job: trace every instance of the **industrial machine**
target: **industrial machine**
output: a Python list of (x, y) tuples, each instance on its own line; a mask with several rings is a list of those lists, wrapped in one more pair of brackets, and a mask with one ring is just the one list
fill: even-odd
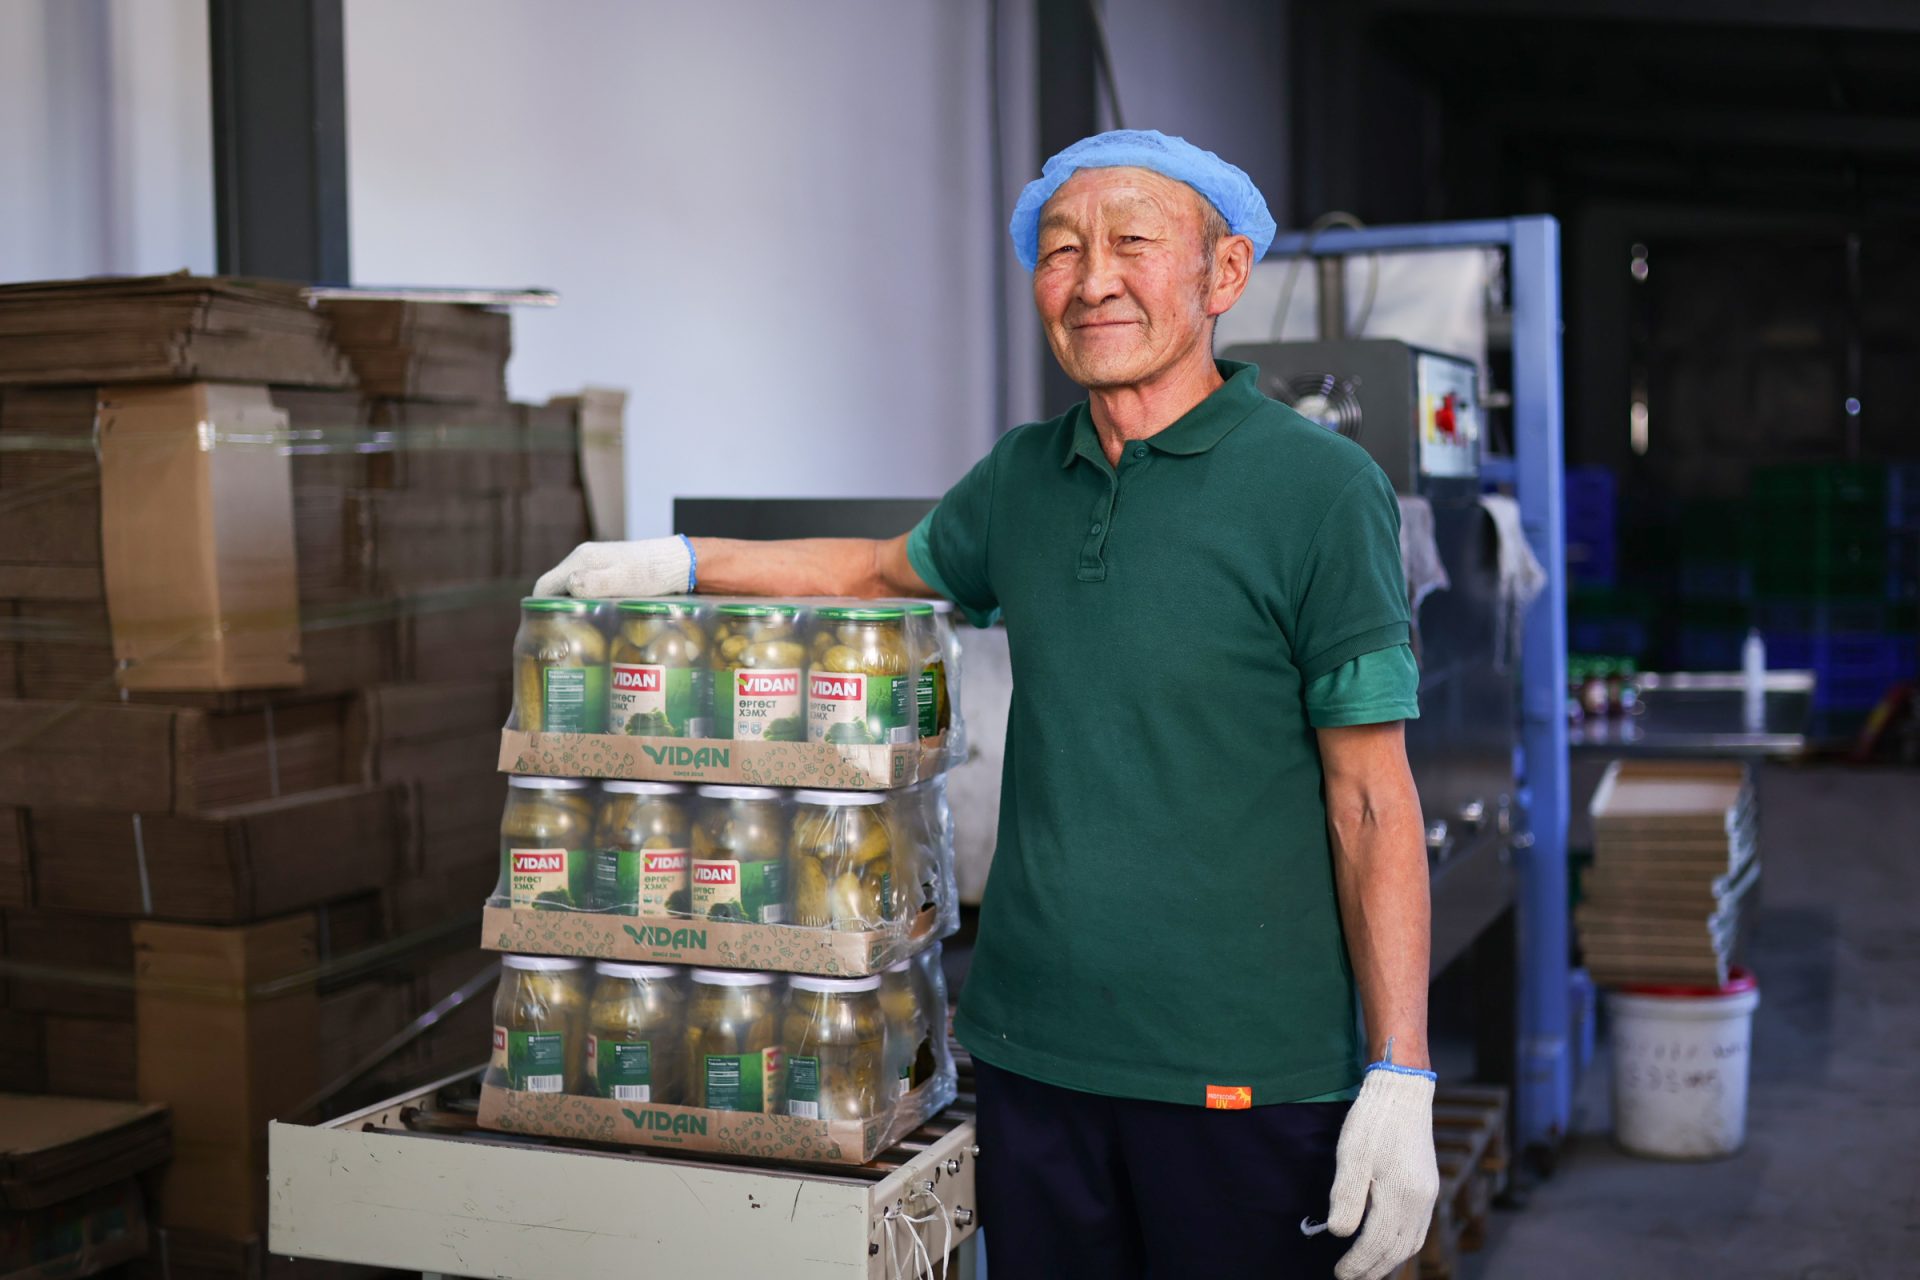
[(961, 1100), (867, 1166), (846, 1167), (736, 1162), (717, 1156), (615, 1148), (480, 1130), (476, 1123), (479, 1068), (318, 1126), (276, 1122), (270, 1128), (270, 1248), (274, 1254), (351, 1262), (422, 1273), (546, 1280), (676, 1274), (695, 1276), (777, 1275), (786, 1280), (891, 1280), (948, 1274), (948, 1258), (960, 1254), (950, 1274), (964, 1280), (973, 1266), (974, 1168), (978, 1155), (969, 1083), (963, 1076)]
[[(1436, 975), (1479, 943), (1512, 905), (1513, 886), (1507, 846), (1512, 834), (1517, 673), (1505, 656), (1497, 529), (1480, 503), (1482, 417), (1474, 363), (1385, 338), (1241, 345), (1222, 352), (1223, 357), (1257, 364), (1262, 391), (1322, 426), (1359, 443), (1381, 466), (1399, 494), (1425, 500), (1432, 508), (1434, 541), (1449, 585), (1424, 596), (1415, 615), (1414, 643), (1421, 663), (1420, 718), (1407, 723), (1407, 749), (1422, 801), (1433, 880), (1433, 969)], [(1499, 1027), (1479, 1027), (1481, 1079), (1512, 1083), (1511, 1021), (1494, 1018)], [(1505, 936), (1507, 951), (1476, 972), (1476, 982), (1509, 983), (1506, 1004), (1511, 1005), (1511, 937)], [(1503, 945), (1497, 933), (1486, 948)]]

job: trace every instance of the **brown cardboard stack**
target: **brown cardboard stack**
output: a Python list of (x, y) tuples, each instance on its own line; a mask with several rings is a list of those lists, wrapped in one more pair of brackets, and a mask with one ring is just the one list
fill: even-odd
[(1598, 984), (1723, 985), (1736, 944), (1743, 900), (1758, 880), (1757, 816), (1750, 776), (1741, 764), (1724, 762), (1644, 760), (1614, 762), (1593, 797), (1594, 864), (1583, 880), (1584, 899), (1575, 912), (1587, 968)]
[(169, 1117), (165, 1107), (108, 1102), (55, 1099), (0, 1093), (0, 1277), (20, 1280), (89, 1275), (143, 1256), (150, 1245), (142, 1176), (166, 1160), (170, 1151)]
[(152, 1099), (173, 1104), (181, 1153), (156, 1208), (172, 1276), (260, 1274), (265, 1185), (258, 1165), (265, 1124), (359, 1071), (327, 1110), (458, 1070), (484, 1041), (485, 993), (422, 1038), (395, 1046), (395, 1035), (494, 962), (470, 947), (475, 910), (495, 878), (503, 780), (495, 769), (519, 594), (588, 533), (576, 456), (578, 405), (518, 406), (504, 401), (507, 316), (449, 305), (353, 301), (312, 312), (283, 286), (175, 278), (0, 290), (0, 1089)]

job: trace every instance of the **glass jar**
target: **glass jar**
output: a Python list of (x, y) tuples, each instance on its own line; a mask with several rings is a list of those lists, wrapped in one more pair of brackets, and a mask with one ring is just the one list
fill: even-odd
[(618, 628), (613, 638), (610, 657), (609, 726), (611, 732), (640, 736), (705, 738), (712, 735), (712, 671), (707, 663), (707, 638), (699, 606), (687, 601), (627, 600), (617, 605)]
[(714, 673), (714, 737), (724, 739), (798, 742), (807, 739), (803, 689), (807, 652), (800, 633), (800, 608), (791, 605), (731, 603), (717, 607), (710, 658)]
[(910, 882), (896, 878), (894, 837), (885, 818), (886, 796), (876, 793), (804, 790), (793, 793), (795, 805), (788, 859), (793, 923), (802, 927), (859, 931), (883, 929), (899, 915), (896, 893)]
[(786, 853), (789, 827), (780, 792), (772, 788), (713, 784), (697, 788), (695, 817), (692, 829), (691, 908), (695, 918), (779, 925), (787, 919)]
[(594, 965), (595, 979), (589, 1010), (585, 1062), (590, 1091), (600, 1097), (665, 1105), (685, 1105), (686, 993), (681, 971), (671, 966), (600, 961)]
[(687, 1014), (686, 1063), (692, 1105), (715, 1110), (778, 1113), (783, 1078), (779, 1038), (779, 1005), (775, 974), (695, 968)]
[(913, 662), (906, 633), (906, 609), (900, 606), (825, 606), (815, 613), (816, 624), (832, 631), (834, 643), (826, 648), (812, 669), (807, 690), (808, 740), (841, 744), (887, 744), (916, 741), (919, 735)]
[(881, 1009), (879, 976), (844, 978), (797, 976), (790, 979), (783, 1025), (787, 1113), (795, 1117), (833, 1121), (864, 1121), (885, 1113), (895, 1098), (883, 1085), (887, 1025)]
[(963, 671), (962, 646), (954, 620), (955, 606), (950, 600), (938, 599), (931, 602), (935, 613), (935, 627), (937, 642), (943, 655), (944, 677), (948, 692), (949, 722), (947, 729), (947, 757), (953, 764), (963, 763), (967, 757), (966, 721), (962, 711)]
[(579, 960), (509, 954), (502, 957), (502, 970), (493, 1005), (493, 1049), (488, 1082), (511, 1090), (547, 1093), (582, 1093), (583, 1073), (582, 1034), (587, 1002), (587, 964)]
[(528, 597), (521, 601), (522, 620), (514, 641), (514, 728), (529, 732), (604, 733), (607, 726), (607, 642), (593, 618), (594, 602), (561, 597)]
[(951, 706), (947, 676), (946, 653), (940, 633), (938, 613), (931, 602), (920, 601), (907, 604), (907, 632), (911, 656), (918, 671), (916, 686), (916, 705), (919, 734), (922, 739), (932, 738), (948, 731), (951, 724)]
[(630, 916), (690, 916), (691, 787), (678, 783), (615, 780), (602, 783), (594, 834), (594, 904), (601, 911)]
[(889, 966), (880, 977), (880, 1000), (886, 1023), (887, 1035), (885, 1079), (895, 1097), (903, 1096), (932, 1077), (934, 1068), (932, 1009), (923, 999), (915, 973), (915, 960), (906, 959)]
[(508, 797), (501, 823), (501, 879), (494, 892), (494, 903), (518, 909), (590, 910), (594, 903), (594, 798), (591, 782), (518, 775), (508, 778)]

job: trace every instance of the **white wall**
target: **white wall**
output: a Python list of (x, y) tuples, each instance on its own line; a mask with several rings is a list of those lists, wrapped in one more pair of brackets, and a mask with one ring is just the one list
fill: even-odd
[(211, 272), (215, 263), (207, 18), (205, 0), (0, 0), (0, 280), (53, 278), (108, 273), (159, 273), (185, 268)]
[(954, 0), (740, 0), (704, 5), (618, 0), (347, 0), (346, 15), (352, 258), (356, 282), (545, 285), (563, 294), (557, 311), (518, 313), (511, 385), (517, 397), (542, 397), (590, 381), (629, 388), (629, 529), (634, 536), (666, 532), (674, 495), (916, 496), (938, 494), (991, 444), (989, 274), (1006, 248), (987, 194), (986, 6)]

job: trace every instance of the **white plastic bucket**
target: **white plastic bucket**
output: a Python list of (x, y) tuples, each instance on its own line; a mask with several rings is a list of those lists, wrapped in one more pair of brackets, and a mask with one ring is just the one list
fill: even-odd
[(1709, 1159), (1733, 1154), (1744, 1143), (1750, 1066), (1751, 1020), (1760, 998), (1753, 975), (1736, 967), (1724, 988), (1631, 986), (1610, 993), (1614, 1125), (1617, 1142), (1633, 1153), (1665, 1159)]

